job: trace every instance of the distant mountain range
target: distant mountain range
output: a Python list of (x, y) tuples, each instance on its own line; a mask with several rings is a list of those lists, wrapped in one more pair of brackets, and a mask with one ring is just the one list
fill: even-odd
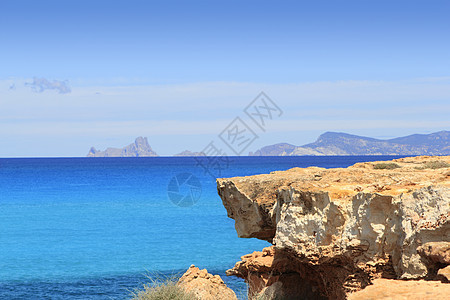
[(321, 135), (315, 142), (301, 146), (297, 146), (285, 143), (276, 144), (264, 147), (254, 152), (249, 153), (250, 156), (294, 156), (311, 155), (315, 156), (320, 155), (450, 155), (450, 131), (441, 131), (436, 133), (426, 134), (417, 134), (391, 139), (384, 140), (335, 132), (327, 132)]
[[(123, 148), (108, 148), (104, 151), (97, 150), (95, 147), (91, 147), (90, 151), (88, 152), (87, 157), (154, 157), (159, 156), (156, 152), (152, 150), (151, 146), (149, 145), (147, 137), (139, 137), (135, 139), (135, 142)], [(173, 156), (195, 156), (206, 155), (202, 152), (194, 152), (186, 150)]]
[[(391, 139), (384, 140), (335, 132), (327, 132), (321, 135), (315, 142), (301, 146), (297, 146), (286, 143), (282, 143), (266, 146), (254, 152), (250, 152), (248, 156), (302, 156), (345, 155), (450, 155), (450, 131), (441, 131), (436, 133), (426, 134), (417, 134)], [(153, 157), (158, 155), (150, 146), (146, 137), (137, 137), (135, 142), (123, 148), (108, 148), (104, 151), (97, 150), (96, 148), (92, 147), (87, 155), (89, 157)], [(204, 155), (204, 153), (186, 150), (173, 156), (195, 156)]]
[(146, 137), (137, 137), (135, 142), (123, 148), (108, 148), (104, 151), (100, 151), (91, 146), (91, 148), (86, 157), (151, 157), (158, 156), (156, 152), (154, 152), (150, 146)]

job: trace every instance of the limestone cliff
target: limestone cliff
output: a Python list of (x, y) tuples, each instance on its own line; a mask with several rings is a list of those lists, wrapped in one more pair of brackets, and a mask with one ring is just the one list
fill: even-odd
[(154, 152), (150, 146), (146, 137), (137, 137), (135, 142), (123, 148), (108, 148), (104, 151), (97, 150), (92, 146), (89, 152), (88, 151), (87, 157), (147, 157), (158, 156), (156, 152)]
[[(351, 293), (362, 289), (378, 278), (403, 279), (435, 279), (438, 272), (445, 275), (443, 268), (449, 263), (446, 258), (436, 259), (436, 255), (446, 257), (444, 250), (450, 243), (450, 156), (442, 157), (425, 157), (403, 158), (388, 162), (377, 162), (359, 163), (347, 168), (326, 169), (314, 167), (299, 168), (262, 175), (217, 180), (218, 191), (229, 216), (235, 220), (236, 231), (240, 237), (254, 237), (272, 242), (273, 246), (243, 257), (228, 274), (244, 278), (249, 282), (250, 296), (263, 294), (272, 300), (278, 297), (285, 299), (344, 299)], [(438, 254), (433, 256), (431, 248)]]
[(213, 275), (208, 273), (206, 269), (201, 270), (193, 265), (190, 266), (190, 267), (183, 275), (178, 281), (178, 285), (184, 288), (188, 292), (194, 295), (195, 299), (208, 300), (237, 300), (235, 293), (229, 288), (225, 284), (219, 275)]

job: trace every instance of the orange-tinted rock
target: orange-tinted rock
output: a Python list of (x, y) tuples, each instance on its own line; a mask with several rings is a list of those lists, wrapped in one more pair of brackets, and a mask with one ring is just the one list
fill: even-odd
[[(262, 175), (217, 180), (218, 191), (229, 216), (235, 220), (236, 231), (240, 237), (256, 237), (273, 243), (274, 247), (245, 256), (227, 274), (238, 276), (248, 280), (252, 295), (263, 293), (271, 300), (276, 295), (288, 299), (297, 297), (339, 299), (344, 299), (348, 294), (362, 289), (378, 278), (412, 279), (429, 278), (430, 272), (435, 275), (438, 269), (447, 256), (441, 253), (438, 260), (433, 261), (418, 253), (417, 248), (431, 242), (450, 242), (450, 156), (440, 157), (425, 157), (400, 158), (392, 161), (359, 163), (347, 168), (326, 169), (314, 167), (299, 168)], [(436, 257), (431, 250), (431, 257)]]
[(450, 284), (446, 284), (436, 281), (425, 281), (423, 280), (415, 281), (393, 280), (387, 279), (375, 279), (373, 284), (360, 291), (350, 294), (348, 298), (350, 300), (379, 300), (383, 299), (388, 300), (419, 300), (450, 299)]
[(273, 246), (265, 248), (261, 252), (257, 251), (253, 253), (241, 257), (241, 261), (236, 263), (235, 267), (225, 272), (228, 276), (232, 275), (246, 279), (249, 285), (248, 295), (250, 299), (254, 298), (259, 299), (325, 299), (325, 297), (318, 292), (320, 288), (321, 283), (316, 280), (317, 278), (311, 277), (310, 280), (302, 277), (298, 273), (315, 272), (311, 269), (305, 268), (305, 266), (298, 264), (283, 252), (276, 250)]
[(445, 264), (449, 265), (450, 263), (450, 242), (429, 242), (421, 246), (417, 249), (418, 253), (422, 256), (425, 257), (432, 262), (437, 263)]
[(440, 280), (445, 283), (450, 283), (450, 265), (444, 268), (440, 269), (437, 273), (437, 275), (436, 279)]
[[(317, 167), (301, 168), (295, 168), (285, 171), (277, 171), (267, 174), (243, 177), (223, 178), (217, 180), (217, 188), (229, 217), (235, 220), (236, 230), (239, 236), (245, 238), (254, 237), (270, 241), (274, 238), (277, 224), (274, 208), (282, 190), (289, 190), (300, 191), (304, 193), (317, 194), (327, 193), (331, 201), (338, 201), (344, 203), (351, 202), (358, 193), (386, 195), (390, 197), (413, 193), (421, 188), (438, 185), (443, 187), (450, 188), (450, 167), (432, 169), (433, 164), (450, 164), (450, 156), (421, 156), (403, 158), (385, 162), (376, 162), (358, 163), (347, 168), (340, 168), (326, 169)], [(383, 167), (383, 164), (396, 164), (400, 168), (390, 169), (377, 169), (377, 165)], [(414, 217), (414, 221), (419, 222), (422, 218), (418, 215)]]
[(205, 300), (230, 300), (237, 299), (236, 295), (231, 289), (227, 287), (219, 275), (213, 275), (208, 273), (206, 269), (201, 270), (193, 265), (191, 265), (189, 269), (183, 275), (177, 283), (187, 291), (194, 294), (198, 299)]

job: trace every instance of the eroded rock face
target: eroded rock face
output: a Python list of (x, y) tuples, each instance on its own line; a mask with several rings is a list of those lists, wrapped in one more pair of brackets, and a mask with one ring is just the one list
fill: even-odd
[(421, 246), (417, 249), (419, 254), (424, 257), (428, 259), (432, 263), (439, 263), (449, 265), (450, 263), (450, 242), (447, 242), (444, 241), (440, 242), (432, 242), (426, 243)]
[[(244, 256), (229, 273), (247, 279), (254, 293), (266, 293), (274, 296), (278, 289), (279, 295), (305, 298), (305, 293), (310, 293), (310, 298), (344, 299), (347, 294), (361, 289), (370, 284), (375, 278), (416, 279), (433, 277), (443, 263), (428, 258), (419, 247), (450, 241), (450, 156), (444, 157), (420, 157), (399, 159), (389, 162), (360, 163), (345, 169), (299, 168), (263, 175), (217, 180), (219, 194), (230, 217), (234, 219), (239, 237), (255, 237), (272, 242), (274, 246), (272, 250), (250, 256)], [(290, 280), (297, 276), (297, 286), (305, 285), (304, 291), (293, 291), (287, 280), (272, 277), (291, 273)], [(269, 289), (276, 282), (282, 282)], [(287, 260), (289, 264), (280, 263)]]
[[(228, 276), (232, 275), (244, 278), (248, 281), (249, 287), (248, 295), (250, 299), (259, 297), (262, 299), (327, 299), (317, 291), (323, 288), (321, 281), (316, 279), (320, 277), (319, 272), (329, 270), (313, 268), (305, 264), (298, 263), (281, 250), (277, 249), (273, 246), (265, 248), (260, 253), (259, 251), (243, 256), (239, 262), (231, 269), (226, 272)], [(307, 277), (299, 275), (308, 273)]]
[(225, 284), (219, 275), (213, 275), (208, 273), (206, 269), (201, 270), (193, 265), (192, 264), (183, 276), (179, 279), (178, 284), (185, 289), (185, 290), (194, 294), (196, 298), (204, 300), (232, 300), (237, 298), (234, 292), (229, 288)]

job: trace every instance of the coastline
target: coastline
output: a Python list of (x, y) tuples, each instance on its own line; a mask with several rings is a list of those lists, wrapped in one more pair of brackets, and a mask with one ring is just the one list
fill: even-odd
[[(168, 222), (166, 228), (170, 229), (180, 222), (180, 228), (162, 235), (178, 237), (176, 243), (180, 244), (180, 237), (187, 236), (185, 249), (190, 249), (184, 260), (168, 268), (184, 272), (192, 263), (201, 268), (206, 268), (213, 274), (219, 274), (227, 284), (232, 277), (224, 277), (225, 268), (231, 268), (241, 255), (263, 249), (268, 243), (252, 239), (236, 239), (236, 231), (233, 227), (233, 220), (226, 218), (227, 212), (220, 199), (212, 179), (196, 166), (194, 158), (131, 158), (123, 160), (119, 158), (98, 159), (86, 158), (75, 159), (66, 158), (42, 159), (0, 159), (1, 186), (8, 193), (2, 195), (2, 216), (0, 220), (4, 228), (10, 228), (6, 233), (16, 236), (21, 233), (23, 238), (16, 243), (23, 252), (19, 257), (15, 246), (3, 243), (0, 247), (5, 261), (14, 261), (14, 257), (24, 260), (30, 257), (46, 260), (46, 264), (41, 266), (30, 261), (25, 269), (16, 263), (16, 267), (27, 272), (15, 272), (15, 280), (8, 273), (8, 267), (3, 269), (1, 284), (3, 295), (14, 295), (14, 290), (22, 291), (24, 295), (31, 290), (46, 293), (49, 289), (60, 296), (71, 291), (84, 293), (84, 298), (96, 299), (103, 292), (101, 282), (105, 280), (114, 287), (114, 278), (98, 276), (100, 282), (85, 280), (91, 269), (96, 272), (109, 271), (100, 263), (110, 256), (115, 261), (104, 266), (114, 266), (124, 258), (124, 271), (145, 274), (145, 270), (159, 270), (163, 268), (153, 264), (161, 260), (161, 266), (167, 266), (162, 256), (156, 254), (150, 261), (146, 252), (157, 254), (160, 242), (155, 240), (152, 229), (174, 217), (176, 222)], [(378, 157), (241, 157), (227, 172), (228, 176), (267, 174), (298, 167), (306, 168), (313, 165), (345, 168), (358, 162)], [(200, 178), (204, 188), (203, 198), (194, 206), (189, 209), (177, 208), (167, 198), (166, 185), (172, 175), (180, 170), (188, 170)], [(77, 249), (78, 261), (89, 263), (87, 267), (80, 268), (78, 273), (73, 273), (71, 259), (63, 259), (64, 247), (50, 257), (43, 251), (56, 246), (47, 238), (57, 233), (42, 235), (35, 229), (27, 232), (13, 226), (18, 222), (6, 223), (15, 218), (26, 218), (23, 222), (29, 226), (44, 225), (49, 228), (57, 228), (64, 224), (67, 229), (61, 237), (66, 244)], [(209, 232), (214, 227), (212, 239), (219, 238), (214, 249), (208, 251), (209, 243), (190, 239), (191, 233), (199, 234), (206, 223)], [(116, 288), (130, 289), (139, 287), (139, 279), (122, 279), (118, 277)], [(132, 254), (118, 256), (102, 254), (112, 248)], [(64, 272), (73, 278), (80, 278), (72, 281), (63, 280), (56, 271)], [(165, 163), (186, 165), (179, 169), (173, 170)], [(115, 246), (97, 248), (103, 243), (107, 246), (115, 239)], [(223, 261), (218, 269), (213, 263), (218, 258)], [(128, 215), (130, 219), (121, 225), (119, 220)], [(122, 231), (128, 227), (136, 229), (136, 233)], [(90, 257), (98, 257), (94, 263), (85, 260)], [(92, 251), (89, 255), (83, 254), (88, 247)], [(38, 271), (43, 277), (42, 281), (37, 280)], [(189, 221), (184, 222), (181, 216), (187, 216)], [(223, 248), (230, 251), (224, 256)], [(49, 280), (52, 273), (56, 280)], [(117, 265), (118, 275), (122, 267)], [(221, 252), (212, 252), (219, 247)], [(190, 256), (198, 251), (199, 256)], [(151, 212), (159, 212), (154, 217)], [(153, 218), (159, 222), (151, 223)], [(82, 223), (74, 221), (85, 219)], [(26, 245), (35, 245), (31, 249)], [(130, 240), (133, 235), (138, 238)], [(6, 283), (5, 278), (12, 279)], [(91, 229), (85, 232), (82, 228)], [(386, 170), (378, 170), (380, 174)], [(95, 232), (102, 233), (98, 237)]]

